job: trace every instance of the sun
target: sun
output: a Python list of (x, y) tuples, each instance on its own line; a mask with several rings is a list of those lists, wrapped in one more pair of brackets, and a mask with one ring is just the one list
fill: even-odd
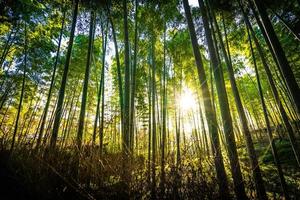
[(180, 107), (183, 112), (188, 112), (197, 108), (197, 106), (193, 93), (190, 89), (185, 87), (183, 90), (183, 92), (180, 98)]

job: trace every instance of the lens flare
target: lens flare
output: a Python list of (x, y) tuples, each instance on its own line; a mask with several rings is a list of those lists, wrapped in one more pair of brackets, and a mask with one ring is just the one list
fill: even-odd
[(192, 110), (197, 108), (197, 105), (193, 94), (191, 90), (187, 88), (184, 88), (183, 92), (180, 98), (180, 107), (183, 113), (184, 112), (188, 112)]

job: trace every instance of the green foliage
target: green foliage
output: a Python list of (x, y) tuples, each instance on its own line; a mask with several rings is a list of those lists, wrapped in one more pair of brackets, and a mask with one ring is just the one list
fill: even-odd
[[(132, 173), (132, 183), (128, 184), (132, 193), (136, 192), (139, 198), (149, 198), (151, 179), (149, 183), (148, 154), (152, 155), (154, 150), (150, 148), (153, 135), (149, 137), (151, 125), (151, 109), (149, 103), (150, 80), (154, 78), (156, 90), (151, 92), (155, 95), (157, 153), (155, 171), (158, 172), (155, 177), (160, 180), (162, 168), (161, 164), (163, 107), (163, 86), (164, 66), (166, 66), (166, 135), (165, 151), (166, 194), (163, 198), (180, 198), (171, 194), (176, 192), (180, 193), (182, 199), (197, 195), (201, 198), (218, 198), (216, 174), (214, 170), (213, 155), (207, 152), (212, 150), (203, 100), (208, 97), (201, 96), (201, 87), (189, 33), (181, 1), (177, 0), (138, 1), (138, 8), (135, 12), (135, 1), (127, 1), (130, 68), (132, 75), (135, 53), (137, 56), (135, 94), (134, 98), (135, 106), (129, 109), (134, 115), (133, 148), (129, 167)], [(19, 104), (26, 58), (25, 91), (16, 138), (17, 144), (15, 158), (25, 162), (22, 170), (35, 180), (28, 184), (38, 185), (42, 181), (41, 191), (47, 187), (49, 169), (45, 169), (41, 162), (52, 132), (53, 119), (56, 111), (57, 98), (65, 65), (72, 18), (72, 1), (55, 0), (51, 1), (29, 0), (2, 0), (0, 7), (0, 149), (8, 149), (11, 142)], [(129, 86), (124, 84), (124, 65), (125, 59), (123, 9), (120, 1), (81, 0), (70, 62), (57, 144), (59, 148), (57, 156), (45, 158), (63, 178), (57, 177), (58, 182), (62, 180), (73, 179), (71, 172), (74, 168), (75, 147), (83, 83), (87, 60), (89, 38), (88, 33), (90, 11), (94, 10), (96, 14), (95, 36), (93, 42), (91, 66), (84, 126), (83, 150), (79, 154), (80, 159), (78, 184), (96, 196), (103, 197), (102, 192), (106, 189), (110, 190), (112, 197), (119, 192), (129, 192), (124, 189), (122, 179), (122, 132), (120, 99), (116, 58), (111, 28), (110, 17), (114, 25), (120, 59), (122, 89)], [(225, 38), (222, 16), (224, 16), (230, 54), (236, 81), (260, 163), (267, 179), (267, 190), (280, 196), (276, 177), (271, 175), (274, 171), (274, 161), (264, 129), (265, 123), (247, 32), (237, 1), (210, 1), (224, 42)], [(266, 4), (271, 21), (293, 71), (296, 79), (300, 84), (300, 44), (283, 24), (273, 14), (278, 13), (294, 28), (299, 25), (300, 7), (295, 0), (268, 0)], [(227, 147), (222, 128), (223, 124), (214, 80), (203, 27), (202, 15), (198, 7), (192, 7), (192, 13), (207, 83), (214, 105), (218, 128), (227, 176), (231, 176)], [(247, 194), (253, 194), (251, 173), (241, 125), (223, 53), (218, 43), (215, 48), (220, 57), (220, 66), (223, 70), (231, 117), (234, 119), (234, 131), (238, 148), (238, 153), (246, 186)], [(288, 113), (289, 120), (294, 123), (299, 117), (288, 94), (285, 82), (248, 4), (242, 1), (248, 14), (256, 36), (261, 45), (284, 106)], [(254, 44), (254, 51), (272, 129), (282, 126), (281, 116), (278, 110), (257, 48)], [(105, 67), (104, 102), (103, 150), (95, 144), (91, 145), (94, 127), (101, 73)], [(290, 144), (283, 128), (280, 133), (273, 131), (280, 160), (285, 168), (295, 170), (296, 164)], [(46, 118), (41, 148), (34, 149), (44, 111), (56, 59), (58, 64), (49, 108)], [(188, 89), (195, 101), (191, 108), (184, 109), (184, 89)], [(103, 66), (103, 31), (108, 33), (105, 66)], [(58, 188), (59, 195), (63, 195), (65, 190), (69, 190), (69, 185), (65, 183), (58, 186), (54, 184), (48, 187)], [(60, 52), (56, 58), (61, 28), (64, 13), (65, 17)], [(179, 148), (181, 155), (181, 164), (176, 163), (177, 142), (176, 133), (179, 133)], [(100, 122), (96, 122), (96, 144), (99, 143)], [(137, 52), (134, 53), (136, 21), (137, 23)], [(289, 184), (296, 188), (299, 184), (289, 176)], [(151, 72), (155, 56), (156, 74), (152, 77)], [(300, 127), (292, 125), (296, 133)], [(206, 133), (208, 146), (204, 142)], [(134, 80), (131, 74), (130, 83)], [(25, 24), (27, 30), (25, 39)]]

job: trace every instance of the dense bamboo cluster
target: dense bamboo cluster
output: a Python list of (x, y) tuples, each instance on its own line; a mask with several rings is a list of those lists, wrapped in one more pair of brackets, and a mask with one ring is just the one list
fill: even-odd
[(42, 185), (49, 189), (50, 198), (107, 199), (121, 198), (182, 199), (293, 199), (300, 195), (299, 186), (300, 149), (299, 144), (300, 118), (300, 2), (296, 0), (267, 1), (255, 0), (237, 0), (229, 1), (197, 0), (139, 1), (57, 0), (53, 1), (19, 0), (15, 2), (5, 0), (0, 3), (0, 66), (0, 118), (1, 162), (6, 163), (14, 171), (28, 172), (27, 182), (34, 195), (44, 191)]

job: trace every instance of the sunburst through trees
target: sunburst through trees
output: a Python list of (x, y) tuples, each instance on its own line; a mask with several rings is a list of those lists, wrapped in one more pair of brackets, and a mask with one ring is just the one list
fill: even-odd
[(300, 129), (300, 92), (299, 88), (300, 74), (300, 0), (100, 0), (1, 0), (0, 5), (0, 180), (0, 199), (261, 199), (297, 199), (300, 195), (300, 179), (299, 175), (300, 157), (299, 137)]

